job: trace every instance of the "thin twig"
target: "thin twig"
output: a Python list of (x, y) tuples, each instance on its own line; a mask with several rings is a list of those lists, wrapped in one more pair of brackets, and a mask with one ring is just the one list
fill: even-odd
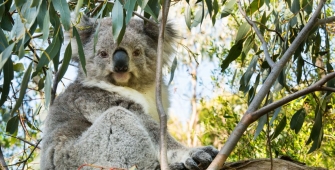
[(159, 35), (157, 51), (156, 75), (156, 100), (157, 110), (159, 114), (160, 118), (160, 169), (163, 170), (169, 170), (167, 155), (167, 116), (165, 112), (163, 107), (161, 90), (162, 76), (163, 50), (164, 52), (164, 35), (166, 22), (170, 5), (170, 0), (165, 0), (163, 5), (162, 12), (162, 17), (159, 29)]
[(271, 66), (269, 67), (273, 67), (275, 63), (273, 61), (270, 56), (269, 52), (268, 51), (267, 43), (261, 33), (256, 24), (247, 16), (245, 12), (242, 8), (242, 6), (240, 0), (237, 0), (238, 7), (240, 12), (242, 15), (253, 28), (256, 34), (262, 43), (262, 47), (264, 52), (265, 58), (268, 63)]
[(265, 25), (264, 24), (257, 21), (252, 21), (257, 24), (258, 24), (263, 27), (268, 31), (271, 32), (275, 32), (278, 36), (284, 43), (285, 40), (284, 39), (278, 31), (270, 29)]
[(23, 167), (24, 167), (26, 163), (31, 157), (35, 150), (38, 146), (40, 143), (42, 139), (38, 140), (38, 141), (36, 145), (35, 145), (26, 159), (21, 161), (16, 162), (15, 164), (7, 165), (7, 167), (21, 164), (23, 163)]
[[(32, 146), (36, 146), (36, 144), (35, 144), (20, 137), (13, 136), (8, 134), (5, 135), (15, 138), (24, 142)], [(41, 149), (39, 148), (41, 147), (37, 146), (38, 149)]]

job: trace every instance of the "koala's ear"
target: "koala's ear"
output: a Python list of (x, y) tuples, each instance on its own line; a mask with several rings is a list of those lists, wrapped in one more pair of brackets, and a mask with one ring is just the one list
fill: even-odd
[[(174, 26), (169, 20), (166, 24), (164, 36), (164, 52), (167, 57), (164, 58), (168, 60), (168, 56), (171, 56), (174, 51), (175, 41), (178, 37), (177, 31), (174, 28)], [(144, 26), (144, 32), (157, 43), (158, 43), (159, 33), (159, 24), (155, 25), (152, 23), (145, 23)]]

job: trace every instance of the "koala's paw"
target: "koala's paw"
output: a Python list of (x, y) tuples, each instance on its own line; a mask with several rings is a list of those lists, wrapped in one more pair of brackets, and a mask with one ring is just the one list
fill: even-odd
[(142, 111), (142, 106), (139, 104), (132, 101), (128, 101), (118, 100), (120, 101), (116, 101), (116, 105), (124, 108), (132, 112), (135, 112)]
[(188, 158), (183, 162), (177, 162), (173, 164), (170, 165), (170, 169), (175, 170), (202, 170), (206, 169), (218, 153), (218, 150), (216, 149), (212, 146), (205, 146), (207, 147), (203, 147), (190, 149), (189, 154), (189, 158)]

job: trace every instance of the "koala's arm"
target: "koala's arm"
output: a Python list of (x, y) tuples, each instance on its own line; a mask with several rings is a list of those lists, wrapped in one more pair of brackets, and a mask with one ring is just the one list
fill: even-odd
[(50, 143), (44, 148), (41, 163), (41, 169), (78, 169), (78, 167), (84, 164), (89, 164), (97, 166), (112, 168), (129, 168), (135, 165), (143, 169), (155, 169), (159, 164), (154, 146), (149, 135), (133, 113), (122, 107), (112, 107), (101, 114), (89, 128), (78, 138), (68, 138), (64, 136), (58, 136), (61, 140), (54, 138), (55, 142)]

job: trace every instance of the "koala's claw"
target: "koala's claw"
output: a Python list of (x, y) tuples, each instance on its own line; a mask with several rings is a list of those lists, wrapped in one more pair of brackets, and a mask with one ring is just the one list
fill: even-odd
[(184, 163), (179, 162), (172, 165), (170, 165), (170, 169), (175, 170), (202, 170), (206, 169), (213, 160), (218, 153), (219, 151), (212, 146), (205, 146), (207, 147), (196, 148), (192, 149), (189, 153), (190, 158), (187, 158)]

